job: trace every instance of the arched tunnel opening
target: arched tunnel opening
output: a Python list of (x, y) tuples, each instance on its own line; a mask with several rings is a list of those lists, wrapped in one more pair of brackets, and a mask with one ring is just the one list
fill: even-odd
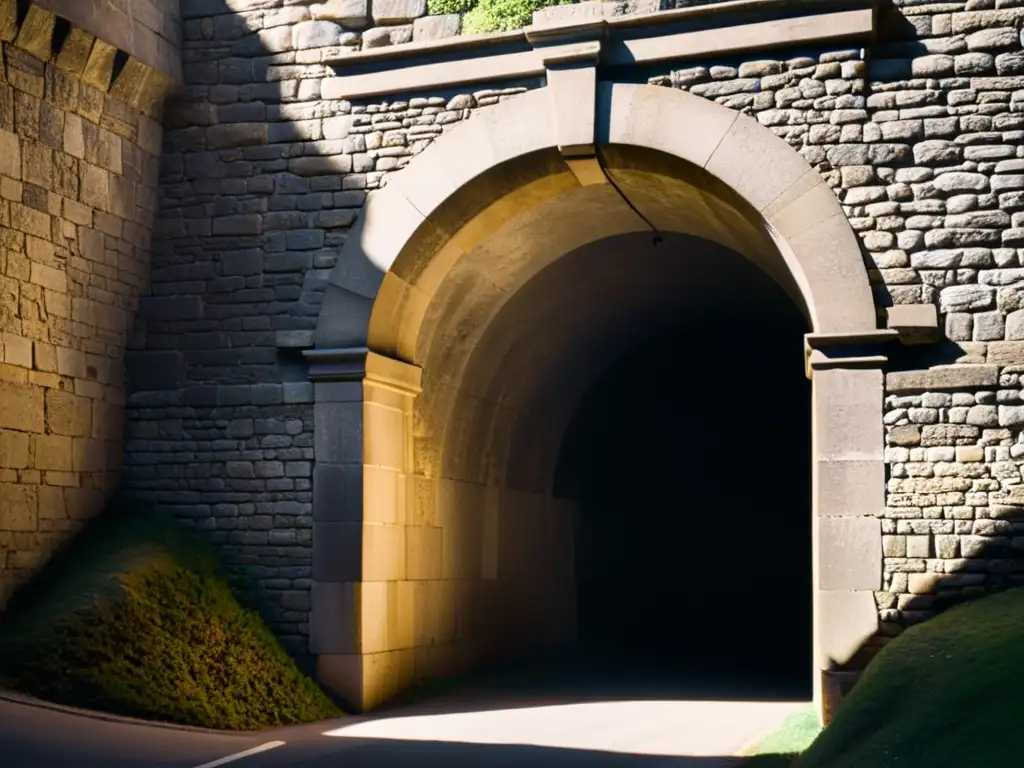
[(800, 342), (805, 322), (783, 295), (754, 316), (734, 318), (726, 314), (690, 318), (635, 345), (597, 378), (573, 417), (562, 445), (553, 492), (578, 501), (574, 541), (577, 624), (576, 657), (596, 674), (648, 684), (659, 682), (691, 697), (811, 697), (811, 638), (810, 387), (803, 373)]
[(442, 424), (440, 464), (445, 557), (454, 576), (481, 580), (456, 587), (460, 632), (479, 639), (471, 656), (487, 660), (512, 657), (530, 664), (557, 659), (592, 683), (655, 685), (681, 695), (730, 698), (811, 695), (811, 631), (810, 384), (804, 373), (805, 318), (788, 293), (754, 263), (726, 247), (696, 236), (668, 234), (656, 245), (647, 231), (597, 239), (554, 260), (512, 290), (483, 327), (462, 370), (449, 361), (465, 338), (487, 271), (467, 265), (449, 274), (429, 324), (436, 323), (424, 376), (420, 424)]

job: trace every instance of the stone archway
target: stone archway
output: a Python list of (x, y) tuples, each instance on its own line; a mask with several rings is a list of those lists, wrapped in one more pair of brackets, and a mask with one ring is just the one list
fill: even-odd
[(584, 317), (546, 329), (542, 321), (567, 303), (566, 292), (579, 291), (595, 306), (617, 302), (620, 309), (639, 312), (653, 294), (581, 273), (539, 287), (533, 329), (547, 330), (525, 343), (511, 306), (518, 290), (567, 255), (617, 236), (663, 231), (718, 242), (754, 262), (788, 292), (807, 317), (807, 373), (813, 378), (813, 546), (815, 698), (824, 713), (837, 696), (830, 673), (843, 668), (878, 626), (873, 591), (880, 586), (882, 552), (878, 514), (884, 505), (881, 345), (896, 334), (879, 330), (858, 243), (831, 189), (800, 155), (758, 122), (689, 94), (648, 86), (596, 83), (592, 42), (556, 41), (550, 48), (547, 85), (481, 112), (444, 135), (370, 198), (331, 275), (310, 360), (315, 381), (314, 570), (311, 640), (320, 678), (359, 709), (371, 708), (417, 678), (458, 672), (530, 628), (548, 627), (544, 639), (557, 644), (570, 633), (563, 563), (548, 556), (526, 576), (514, 542), (544, 540), (547, 554), (565, 550), (571, 509), (551, 498), (549, 482), (566, 404), (578, 399), (594, 372), (631, 338), (606, 317)]

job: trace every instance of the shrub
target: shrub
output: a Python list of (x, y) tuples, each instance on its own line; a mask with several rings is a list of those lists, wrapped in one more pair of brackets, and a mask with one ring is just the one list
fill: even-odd
[(109, 512), (88, 526), (13, 602), (0, 627), (0, 676), (22, 691), (54, 702), (132, 716), (214, 728), (244, 730), (310, 721), (336, 716), (341, 713), (312, 680), (303, 675), (252, 607), (243, 606), (229, 586), (229, 575), (202, 538), (178, 523), (148, 510), (126, 509)]
[(521, 29), (532, 24), (532, 12), (554, 5), (572, 4), (573, 0), (478, 0), (474, 8), (467, 12), (463, 19), (463, 33), (473, 34)]
[(473, 8), (476, 4), (478, 0), (428, 0), (427, 7), (429, 15), (460, 14), (465, 13)]

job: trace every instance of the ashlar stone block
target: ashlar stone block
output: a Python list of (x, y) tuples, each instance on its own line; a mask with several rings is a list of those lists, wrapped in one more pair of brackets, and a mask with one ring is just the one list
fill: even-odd
[(347, 28), (360, 29), (368, 25), (370, 21), (369, 4), (368, 0), (328, 0), (324, 2), (312, 4), (309, 10), (314, 20), (326, 20), (336, 22)]
[(374, 0), (372, 4), (373, 21), (377, 24), (402, 24), (410, 22), (426, 14), (426, 0)]

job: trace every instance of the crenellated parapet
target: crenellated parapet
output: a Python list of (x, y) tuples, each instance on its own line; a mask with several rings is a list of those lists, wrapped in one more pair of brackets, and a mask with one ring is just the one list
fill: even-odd
[(177, 0), (133, 0), (121, 3), (123, 10), (116, 8), (117, 4), (92, 0), (38, 0), (29, 4), (19, 3), (15, 0), (0, 0), (0, 43), (82, 79), (85, 83), (147, 116), (158, 118), (167, 95), (181, 82), (180, 33), (181, 26)]
[(124, 454), (125, 350), (133, 331), (137, 306), (150, 284), (150, 240), (157, 203), (163, 138), (161, 121), (163, 101), (179, 81), (177, 0), (45, 0), (33, 3), (0, 0), (0, 437), (0, 608), (81, 525), (105, 507), (120, 482)]

